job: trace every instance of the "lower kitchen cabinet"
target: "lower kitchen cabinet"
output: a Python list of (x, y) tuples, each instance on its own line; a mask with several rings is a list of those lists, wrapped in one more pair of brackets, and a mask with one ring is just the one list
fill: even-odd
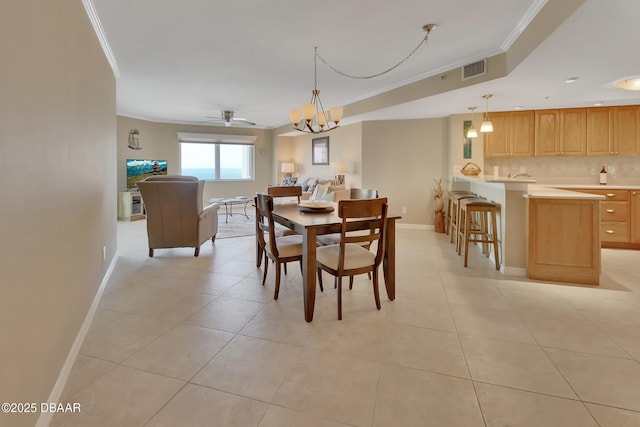
[(572, 190), (586, 193), (604, 195), (606, 199), (600, 203), (600, 226), (601, 246), (604, 248), (621, 248), (640, 249), (640, 190), (614, 189), (579, 189), (571, 188)]
[(630, 237), (631, 242), (640, 245), (640, 190), (632, 190), (630, 193), (630, 219), (631, 217), (630, 226), (631, 226)]

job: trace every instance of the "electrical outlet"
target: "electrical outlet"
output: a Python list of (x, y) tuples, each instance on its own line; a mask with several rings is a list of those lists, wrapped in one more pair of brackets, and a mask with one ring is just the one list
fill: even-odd
[(407, 209), (406, 207), (402, 207), (402, 214), (406, 214), (407, 213)]
[(106, 260), (106, 248), (107, 250), (106, 246), (103, 246), (102, 249), (102, 257), (103, 261)]

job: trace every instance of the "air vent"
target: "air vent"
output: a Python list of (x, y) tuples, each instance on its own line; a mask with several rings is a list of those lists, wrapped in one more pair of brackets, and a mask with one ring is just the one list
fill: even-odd
[(462, 80), (465, 80), (486, 74), (486, 59), (466, 65), (462, 67)]

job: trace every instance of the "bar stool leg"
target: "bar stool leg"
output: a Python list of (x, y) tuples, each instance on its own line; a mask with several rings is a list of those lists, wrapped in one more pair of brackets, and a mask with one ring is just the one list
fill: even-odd
[(492, 236), (494, 248), (494, 253), (496, 266), (496, 270), (500, 270), (499, 252), (498, 249), (497, 228), (496, 213), (495, 209), (491, 212), (492, 216), (492, 228), (493, 234)]
[(465, 219), (464, 242), (464, 267), (468, 267), (469, 238), (472, 231), (471, 227), (472, 221), (472, 215), (467, 211), (465, 215)]

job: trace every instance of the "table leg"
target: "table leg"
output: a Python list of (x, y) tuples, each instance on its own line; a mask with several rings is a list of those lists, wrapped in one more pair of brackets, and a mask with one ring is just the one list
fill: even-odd
[(388, 297), (391, 301), (395, 299), (395, 242), (396, 240), (395, 219), (387, 219), (386, 235), (384, 244), (385, 246), (385, 251), (383, 259), (383, 272), (385, 280), (385, 285)]
[(317, 269), (316, 264), (316, 230), (312, 227), (308, 227), (303, 234), (303, 290), (304, 300), (305, 320), (310, 323), (313, 319), (313, 316), (315, 303), (316, 287), (316, 273)]
[(247, 219), (249, 219), (249, 217), (247, 213), (247, 206), (249, 202), (248, 200), (244, 205), (244, 214)]
[(233, 205), (229, 203), (225, 203), (225, 223), (228, 223), (228, 217), (230, 214), (232, 215), (230, 211), (232, 206)]

